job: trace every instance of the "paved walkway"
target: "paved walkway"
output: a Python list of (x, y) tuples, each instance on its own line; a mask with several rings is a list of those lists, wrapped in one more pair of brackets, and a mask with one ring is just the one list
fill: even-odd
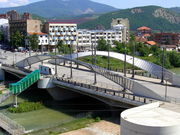
[[(135, 75), (135, 79), (134, 80), (143, 85), (147, 87), (155, 92), (160, 95), (165, 96), (165, 91), (166, 85), (164, 85), (160, 84), (161, 80), (162, 79), (158, 79), (141, 76)], [(73, 78), (79, 79), (85, 81), (93, 83), (94, 81), (94, 73), (90, 72), (86, 72), (90, 69), (85, 68), (87, 67), (79, 66), (80, 71), (76, 69), (76, 65), (73, 65)], [(102, 76), (98, 74), (97, 75), (97, 79), (98, 85), (100, 85), (110, 87), (119, 87), (120, 90), (124, 88), (118, 86), (117, 84)], [(175, 98), (180, 98), (179, 96), (180, 94), (180, 88), (171, 86), (170, 82), (169, 84), (168, 82), (167, 91), (167, 96)], [(58, 76), (63, 76), (65, 73), (65, 77), (69, 77), (70, 75), (70, 65), (66, 64), (66, 67), (62, 66), (62, 63), (59, 67), (58, 65)], [(8, 60), (3, 61), (10, 64), (12, 64), (13, 59), (13, 55), (12, 52), (8, 52), (8, 51), (3, 55), (7, 55), (8, 56)], [(17, 52), (17, 61), (19, 61), (27, 57), (29, 57), (29, 54), (24, 55), (26, 54), (19, 52)], [(37, 63), (32, 66), (32, 69), (39, 69), (39, 64), (41, 64), (42, 63)], [(133, 75), (129, 74), (127, 74), (127, 78), (128, 76), (129, 78)], [(123, 73), (117, 72), (119, 74), (123, 75)], [(32, 53), (32, 55), (35, 55), (35, 53)]]

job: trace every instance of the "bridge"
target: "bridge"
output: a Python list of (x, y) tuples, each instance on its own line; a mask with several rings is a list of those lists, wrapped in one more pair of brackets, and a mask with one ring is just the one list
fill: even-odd
[[(50, 89), (54, 89), (57, 91), (56, 87), (64, 88), (74, 92), (77, 93), (90, 96), (108, 104), (111, 106), (130, 108), (135, 106), (139, 106), (150, 103), (155, 102), (158, 100), (163, 101), (166, 99), (149, 88), (141, 84), (134, 80), (117, 73), (108, 70), (89, 64), (76, 60), (66, 57), (50, 55), (35, 55), (37, 56), (32, 56), (24, 59), (24, 60), (18, 62), (15, 66), (4, 64), (3, 63), (0, 67), (0, 77), (4, 79), (4, 72), (7, 72), (17, 76), (17, 77), (22, 78), (26, 76), (33, 71), (27, 69), (27, 67), (31, 68), (33, 64), (34, 65), (37, 65), (36, 66), (43, 63), (44, 61), (49, 60), (54, 60), (58, 61), (58, 67), (62, 60), (63, 61), (71, 61), (76, 63), (88, 69), (86, 72), (90, 72), (94, 74), (96, 73), (102, 76), (110, 81), (114, 82), (119, 87), (123, 89), (121, 89), (109, 88), (97, 85), (98, 83), (96, 84), (79, 81), (79, 80), (73, 77), (67, 78), (58, 76), (46, 75), (41, 74), (38, 79), (38, 87), (41, 88)], [(8, 96), (13, 95), (10, 92)], [(80, 70), (78, 69), (72, 69), (75, 70)], [(74, 54), (74, 59), (76, 54)], [(129, 91), (124, 91), (124, 90), (128, 90)], [(84, 55), (80, 55), (78, 56), (82, 56)], [(171, 72), (167, 70), (167, 72)], [(119, 58), (118, 55), (117, 58)], [(100, 52), (99, 55), (101, 54)], [(153, 69), (152, 67), (151, 70)], [(60, 72), (62, 71), (57, 71)], [(67, 94), (69, 93), (64, 93)]]

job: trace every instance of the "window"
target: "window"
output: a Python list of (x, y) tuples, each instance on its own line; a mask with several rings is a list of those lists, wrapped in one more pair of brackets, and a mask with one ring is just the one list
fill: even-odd
[(47, 44), (47, 40), (45, 40), (46, 42)]
[(44, 40), (42, 40), (42, 43), (44, 43)]
[(42, 38), (42, 34), (40, 37)]

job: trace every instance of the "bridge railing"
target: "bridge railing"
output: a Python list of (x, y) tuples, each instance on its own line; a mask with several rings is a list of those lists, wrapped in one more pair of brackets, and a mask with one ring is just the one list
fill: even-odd
[(147, 104), (150, 103), (158, 101), (153, 99), (148, 98), (135, 95), (128, 93), (126, 93), (122, 91), (117, 91), (104, 88), (95, 86), (96, 85), (92, 85), (84, 83), (77, 82), (71, 79), (68, 79), (60, 77), (58, 78), (57, 79), (57, 80), (63, 82), (74, 85), (85, 88), (96, 91), (108, 94), (119, 97), (135, 101)]
[(14, 69), (22, 71), (29, 73), (33, 72), (31, 70), (20, 67), (16, 67), (12, 65), (8, 64), (2, 64), (2, 66), (8, 67)]
[(17, 135), (21, 134), (25, 132), (25, 128), (20, 125), (7, 117), (1, 113), (0, 114), (0, 119), (1, 119), (8, 123), (8, 126), (2, 123), (0, 123), (0, 125), (4, 128), (6, 128), (4, 129), (13, 135)]
[(8, 93), (4, 95), (0, 95), (0, 103), (2, 103), (3, 102), (13, 94), (12, 92), (8, 91)]
[[(121, 90), (122, 88), (122, 87), (109, 84), (98, 81), (96, 84), (96, 86), (98, 86), (109, 89), (116, 90)], [(73, 77), (73, 80), (77, 82), (88, 84), (93, 85), (94, 83), (94, 81), (89, 79), (87, 79), (80, 77)]]

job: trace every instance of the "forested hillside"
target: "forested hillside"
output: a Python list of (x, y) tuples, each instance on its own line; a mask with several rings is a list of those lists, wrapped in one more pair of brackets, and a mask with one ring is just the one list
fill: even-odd
[(167, 31), (180, 31), (180, 14), (177, 13), (172, 11), (171, 10), (156, 6), (146, 6), (144, 7), (137, 7), (130, 9), (121, 10), (101, 15), (101, 16), (94, 20), (87, 22), (83, 23), (79, 25), (78, 26), (79, 29), (85, 28), (90, 29), (94, 29), (96, 25), (101, 24), (107, 29), (110, 29), (110, 25), (112, 17), (113, 18), (128, 18), (130, 22), (130, 30), (133, 31), (142, 26), (146, 26), (152, 29), (152, 30)]

